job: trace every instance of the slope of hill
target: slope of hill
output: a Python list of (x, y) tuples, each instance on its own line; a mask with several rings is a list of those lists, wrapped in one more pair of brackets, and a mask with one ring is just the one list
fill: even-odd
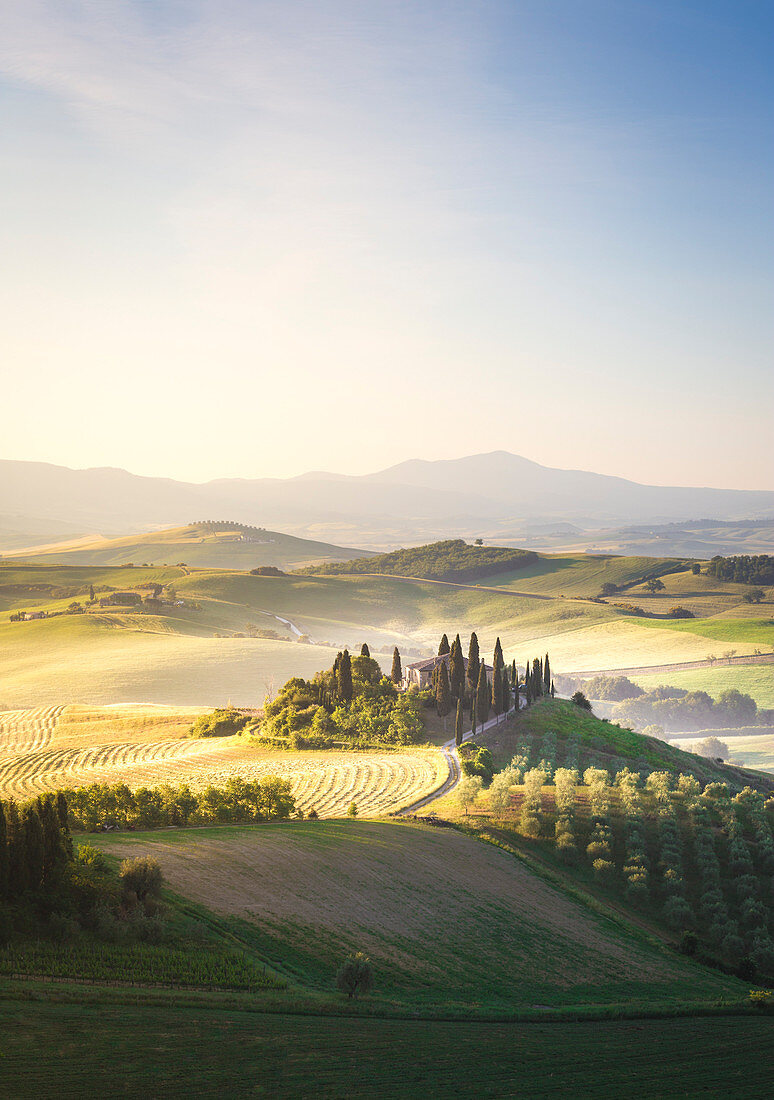
[(343, 574), (380, 574), (452, 581), (474, 581), (498, 573), (518, 571), (537, 561), (535, 552), (517, 549), (470, 546), (460, 539), (446, 541), (338, 563), (328, 563), (317, 568), (309, 567), (298, 572), (315, 572), (322, 575)]
[(86, 538), (47, 546), (21, 548), (6, 554), (5, 559), (20, 558), (30, 562), (56, 562), (68, 565), (96, 565), (117, 566), (127, 562), (152, 564), (159, 559), (172, 563), (182, 562), (200, 567), (247, 569), (260, 565), (269, 565), (281, 568), (295, 568), (305, 565), (350, 558), (354, 555), (367, 556), (369, 552), (310, 540), (247, 525), (222, 521), (215, 523), (201, 522), (179, 527), (112, 539), (96, 538), (90, 540)]
[(712, 516), (724, 521), (774, 518), (774, 492), (650, 486), (596, 473), (549, 468), (503, 451), (452, 460), (435, 462), (410, 461), (370, 475), (344, 476), (317, 473), (289, 479), (221, 479), (201, 485), (138, 476), (116, 469), (71, 470), (47, 464), (5, 461), (0, 464), (3, 491), (0, 533), (12, 516), (15, 546), (26, 522), (37, 533), (28, 540), (40, 542), (45, 520), (53, 523), (48, 542), (60, 535), (62, 524), (81, 532), (126, 533), (158, 524), (182, 523), (193, 515), (230, 515), (243, 523), (270, 524), (301, 534), (326, 532), (326, 540), (395, 545), (413, 539), (443, 538), (453, 534), (506, 536), (515, 519), (570, 522), (582, 528), (610, 527), (616, 524), (663, 523), (692, 516)]
[(362, 949), (371, 957), (379, 977), (377, 997), (427, 1006), (564, 1006), (607, 1003), (656, 1003), (717, 996), (737, 983), (659, 949), (627, 927), (598, 916), (511, 857), (451, 831), (383, 822), (302, 822), (255, 829), (205, 829), (99, 838), (99, 846), (122, 859), (140, 852), (160, 859), (171, 889), (226, 918), (239, 918), (251, 926), (251, 936), (273, 968), (296, 983), (321, 992), (329, 990), (338, 962), (349, 950)]

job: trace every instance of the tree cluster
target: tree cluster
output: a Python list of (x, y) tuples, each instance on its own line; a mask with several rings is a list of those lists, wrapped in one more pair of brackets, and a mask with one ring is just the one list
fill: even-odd
[(753, 697), (733, 689), (723, 692), (715, 701), (707, 692), (660, 686), (652, 691), (624, 701), (615, 706), (613, 716), (619, 724), (641, 728), (653, 724), (660, 725), (663, 729), (676, 732), (691, 730), (716, 729), (746, 726), (754, 723), (757, 715), (757, 706)]
[(298, 569), (298, 573), (331, 574), (351, 574), (356, 573), (383, 574), (464, 582), (495, 574), (523, 569), (538, 558), (534, 551), (506, 548), (469, 546), (463, 539), (445, 541), (344, 562), (332, 562)]
[(238, 777), (230, 779), (220, 788), (212, 785), (193, 793), (188, 785), (175, 786), (167, 784), (132, 791), (126, 784), (94, 784), (65, 792), (69, 809), (69, 821), (73, 827), (92, 832), (107, 828), (128, 829), (146, 829), (154, 827), (259, 822), (289, 818), (295, 808), (290, 781), (276, 776), (266, 776), (262, 780), (246, 781)]
[(25, 897), (54, 892), (59, 889), (65, 867), (73, 854), (68, 825), (68, 809), (65, 795), (61, 794), (41, 797), (20, 807), (12, 800), (0, 803), (0, 900), (13, 904)]
[(762, 554), (760, 555), (736, 555), (728, 557), (716, 556), (711, 559), (706, 568), (707, 575), (723, 580), (752, 585), (774, 585), (774, 556)]

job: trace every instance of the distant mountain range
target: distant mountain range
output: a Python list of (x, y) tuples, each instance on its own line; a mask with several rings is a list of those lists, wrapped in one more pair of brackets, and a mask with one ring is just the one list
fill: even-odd
[[(113, 467), (78, 470), (38, 462), (0, 461), (0, 552), (90, 534), (113, 536), (205, 520), (228, 520), (274, 528), (321, 541), (384, 548), (451, 537), (481, 537), (495, 541), (521, 540), (521, 544), (551, 546), (595, 544), (592, 535), (604, 531), (607, 541), (615, 541), (621, 527), (681, 524), (702, 515), (716, 521), (743, 522), (748, 530), (774, 518), (774, 492), (650, 486), (607, 475), (546, 467), (519, 456), (500, 451), (452, 460), (432, 461), (411, 460), (369, 475), (351, 476), (315, 472), (288, 479), (223, 479), (201, 484), (138, 476)], [(663, 553), (679, 553), (664, 541)], [(693, 531), (694, 542), (704, 544), (701, 534)]]

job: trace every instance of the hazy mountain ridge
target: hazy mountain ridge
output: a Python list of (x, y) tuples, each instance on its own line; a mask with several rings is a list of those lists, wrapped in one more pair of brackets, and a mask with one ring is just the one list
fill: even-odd
[[(649, 486), (593, 472), (550, 468), (502, 451), (450, 460), (411, 460), (372, 474), (355, 476), (316, 472), (289, 479), (219, 479), (201, 484), (137, 475), (113, 467), (75, 470), (46, 463), (0, 460), (0, 550), (18, 548), (25, 529), (30, 530), (30, 544), (45, 542), (50, 524), (50, 540), (61, 538), (63, 524), (72, 532), (111, 536), (129, 534), (156, 526), (183, 525), (198, 519), (231, 519), (244, 523), (282, 528), (294, 534), (338, 543), (386, 546), (453, 536), (513, 539), (528, 525), (572, 525), (580, 529), (580, 542), (586, 533), (644, 524), (667, 525), (691, 516), (710, 516), (725, 523), (774, 519), (774, 491)], [(5, 529), (13, 529), (13, 540), (4, 538)]]

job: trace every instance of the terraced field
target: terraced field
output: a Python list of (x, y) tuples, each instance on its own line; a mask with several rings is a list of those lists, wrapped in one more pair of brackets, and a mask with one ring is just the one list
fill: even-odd
[(240, 737), (195, 740), (185, 739), (79, 745), (58, 745), (60, 729), (66, 741), (68, 727), (61, 717), (66, 708), (59, 706), (32, 711), (0, 712), (0, 797), (26, 799), (51, 790), (100, 783), (123, 782), (133, 788), (169, 783), (188, 783), (194, 789), (223, 784), (230, 778), (259, 779), (271, 774), (290, 778), (298, 808), (308, 813), (313, 807), (320, 817), (342, 817), (353, 800), (361, 816), (377, 816), (392, 812), (430, 793), (445, 780), (448, 770), (443, 754), (434, 750), (410, 750), (395, 753), (333, 752), (269, 752), (255, 748)]

